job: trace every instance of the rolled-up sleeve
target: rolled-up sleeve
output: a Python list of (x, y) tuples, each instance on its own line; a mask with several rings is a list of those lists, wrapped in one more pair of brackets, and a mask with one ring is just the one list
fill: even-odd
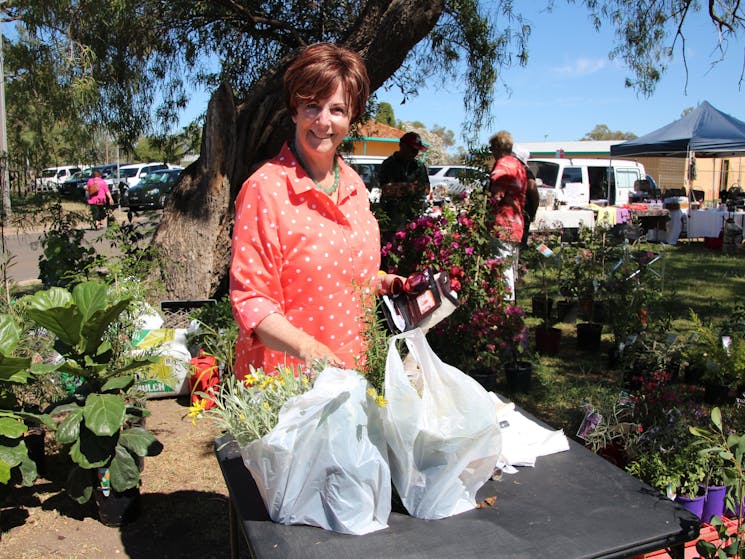
[(236, 217), (232, 245), (232, 256), (230, 274), (230, 289), (235, 318), (241, 329), (250, 334), (262, 320), (271, 313), (284, 313), (284, 304), (280, 277), (277, 270), (281, 263), (277, 225), (273, 204), (262, 196), (262, 191), (257, 181), (267, 177), (254, 176), (245, 183), (236, 202)]

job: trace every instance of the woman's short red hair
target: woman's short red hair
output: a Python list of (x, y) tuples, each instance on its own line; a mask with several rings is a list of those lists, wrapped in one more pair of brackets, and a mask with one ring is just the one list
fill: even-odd
[(305, 47), (295, 59), (291, 62), (284, 75), (286, 103), (292, 115), (296, 115), (299, 104), (330, 97), (341, 83), (348, 99), (352, 122), (364, 112), (369, 94), (369, 80), (366, 68), (360, 56), (354, 51), (329, 43), (319, 43)]

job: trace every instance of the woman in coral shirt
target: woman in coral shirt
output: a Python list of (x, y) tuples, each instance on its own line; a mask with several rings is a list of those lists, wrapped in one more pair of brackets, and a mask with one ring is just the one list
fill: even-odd
[(288, 109), (296, 126), (293, 139), (284, 144), (279, 154), (261, 167), (245, 182), (236, 201), (236, 221), (234, 227), (230, 276), (231, 301), (240, 332), (236, 347), (235, 372), (241, 378), (249, 372), (249, 365), (270, 370), (279, 364), (310, 366), (315, 361), (325, 359), (332, 365), (355, 369), (364, 357), (363, 323), (364, 307), (372, 302), (373, 291), (379, 285), (380, 237), (377, 221), (370, 210), (367, 189), (358, 174), (337, 155), (337, 150), (353, 122), (364, 110), (370, 88), (365, 65), (356, 53), (328, 43), (306, 47), (289, 66), (284, 77)]

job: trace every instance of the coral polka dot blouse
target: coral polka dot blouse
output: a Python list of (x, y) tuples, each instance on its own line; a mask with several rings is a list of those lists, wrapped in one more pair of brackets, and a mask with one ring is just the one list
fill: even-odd
[(301, 364), (300, 360), (264, 346), (253, 332), (256, 326), (271, 313), (281, 313), (295, 326), (325, 344), (351, 368), (362, 359), (364, 351), (362, 335), (364, 310), (363, 301), (380, 266), (380, 241), (378, 224), (370, 210), (367, 189), (358, 174), (339, 158), (338, 204), (317, 188), (285, 144), (278, 155), (258, 169), (243, 185), (236, 202), (236, 219), (233, 233), (230, 287), (233, 312), (239, 328), (235, 359), (235, 373), (240, 379), (247, 374), (251, 365), (270, 371), (278, 364)]

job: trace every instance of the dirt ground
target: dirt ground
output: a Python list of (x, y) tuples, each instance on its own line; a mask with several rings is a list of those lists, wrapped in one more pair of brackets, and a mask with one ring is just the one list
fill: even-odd
[[(162, 399), (149, 401), (151, 413), (147, 425), (165, 446), (160, 456), (147, 458), (142, 476), (141, 512), (135, 520), (120, 528), (106, 527), (98, 521), (95, 503), (80, 506), (64, 494), (65, 464), (59, 455), (47, 453), (47, 472), (30, 488), (15, 488), (6, 502), (0, 503), (0, 558), (26, 559), (131, 558), (224, 558), (229, 556), (227, 491), (214, 454), (214, 438), (220, 433), (205, 419), (194, 426), (187, 416), (186, 400)], [(47, 447), (50, 451), (50, 439), (47, 435)]]

